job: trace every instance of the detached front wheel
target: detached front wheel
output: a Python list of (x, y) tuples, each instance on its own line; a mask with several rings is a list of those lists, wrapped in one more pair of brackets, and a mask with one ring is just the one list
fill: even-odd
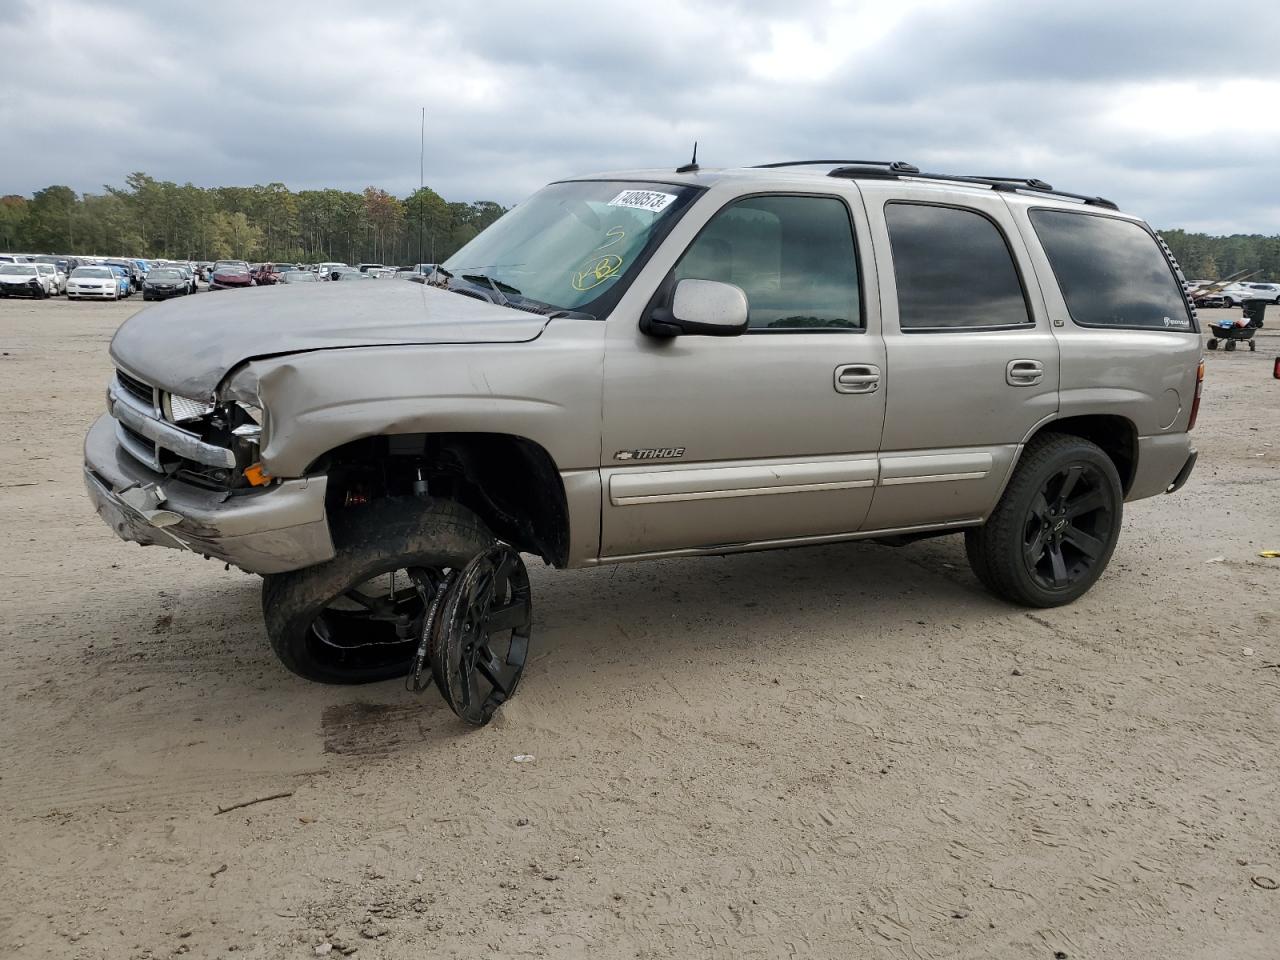
[(450, 500), (424, 501), (413, 497), (383, 499), (337, 513), (332, 523), (337, 555), (321, 565), (263, 578), (262, 606), (269, 639), (275, 654), (289, 670), (307, 679), (332, 684), (363, 684), (403, 676), (410, 671), (422, 633), (427, 609), (451, 572), (460, 572), (495, 539), (477, 515)]
[(966, 532), (966, 550), (971, 567), (985, 586), (998, 596), (1030, 607), (1051, 607), (1070, 603), (1088, 591), (1105, 570), (1119, 537), (1124, 496), (1116, 466), (1102, 449), (1090, 441), (1072, 435), (1048, 434), (1031, 441), (996, 509), (983, 527)]

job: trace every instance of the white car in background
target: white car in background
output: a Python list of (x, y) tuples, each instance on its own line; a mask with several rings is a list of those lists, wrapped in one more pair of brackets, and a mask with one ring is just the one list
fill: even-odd
[(1238, 282), (1230, 285), (1222, 292), (1228, 306), (1238, 306), (1248, 299), (1262, 299), (1280, 305), (1280, 284), (1266, 283)]
[(0, 265), (0, 296), (29, 296), (35, 298), (46, 298), (50, 296), (47, 283), (41, 276), (35, 263), (10, 263), (6, 262)]
[(82, 266), (74, 269), (67, 283), (67, 299), (101, 299), (118, 300), (120, 296), (119, 284), (116, 275), (108, 266)]
[(41, 262), (35, 264), (42, 282), (50, 296), (55, 296), (65, 293), (67, 278), (55, 265)]

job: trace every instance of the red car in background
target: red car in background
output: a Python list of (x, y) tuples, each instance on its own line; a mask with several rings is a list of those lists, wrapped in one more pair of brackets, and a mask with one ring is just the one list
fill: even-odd
[(254, 266), (251, 270), (251, 274), (255, 282), (260, 285), (268, 285), (280, 282), (281, 269), (275, 265), (270, 263), (266, 263)]
[(247, 265), (239, 264), (220, 264), (213, 269), (209, 286), (210, 290), (233, 289), (253, 286), (254, 280)]

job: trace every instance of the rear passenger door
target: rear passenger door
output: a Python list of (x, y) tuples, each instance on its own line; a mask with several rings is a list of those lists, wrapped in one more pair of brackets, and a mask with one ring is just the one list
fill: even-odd
[(1010, 211), (1000, 197), (972, 189), (919, 188), (863, 183), (880, 274), (887, 367), (887, 407), (880, 459), (880, 478), (865, 528), (886, 529), (941, 523), (967, 524), (985, 517), (999, 497), (1022, 441), (1041, 423), (1054, 416), (1058, 408), (1059, 350)]

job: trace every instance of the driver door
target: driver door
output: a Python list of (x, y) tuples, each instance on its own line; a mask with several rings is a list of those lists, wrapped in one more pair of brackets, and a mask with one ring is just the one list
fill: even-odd
[(603, 401), (601, 560), (614, 560), (654, 553), (713, 553), (846, 536), (860, 529), (869, 507), (877, 474), (877, 455), (885, 409), (885, 353), (879, 327), (878, 303), (867, 303), (861, 291), (875, 286), (864, 215), (857, 195), (786, 193), (729, 197), (719, 204), (702, 201), (712, 211), (697, 220), (698, 207), (681, 223), (679, 236), (693, 237), (645, 310), (668, 305), (676, 283), (688, 277), (737, 284), (749, 297), (749, 331), (737, 337), (687, 336), (656, 338), (640, 332), (639, 315), (617, 312), (608, 320)]

